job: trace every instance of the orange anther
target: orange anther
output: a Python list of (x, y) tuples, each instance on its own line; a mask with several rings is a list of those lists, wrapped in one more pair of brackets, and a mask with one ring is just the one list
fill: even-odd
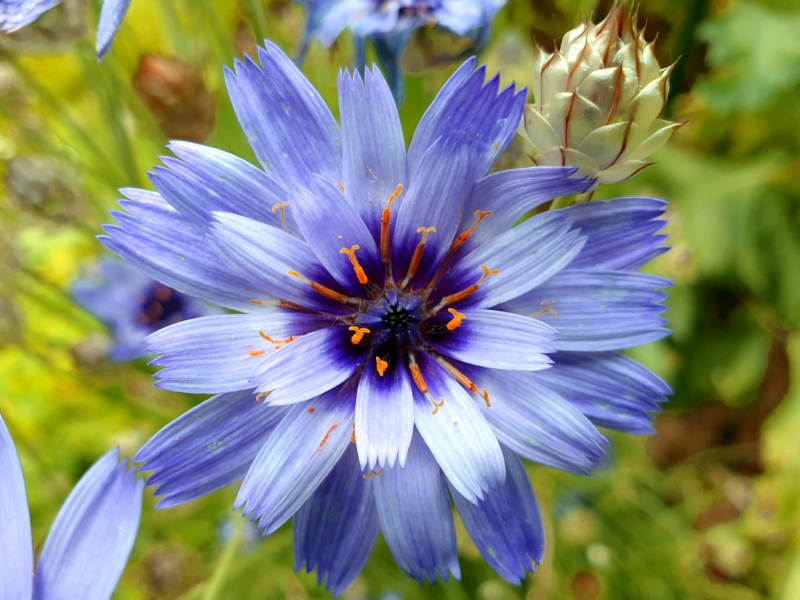
[(557, 319), (557, 312), (551, 308), (551, 303), (548, 301), (544, 301), (540, 304), (545, 305), (545, 309), (533, 314), (528, 316), (533, 318), (537, 317), (542, 316), (549, 313), (553, 315)]
[(403, 184), (398, 184), (394, 192), (389, 197), (382, 213), (381, 221), (380, 249), (382, 261), (388, 268), (389, 264), (390, 253), (389, 226), (391, 214), (390, 208), (393, 201), (403, 192)]
[(364, 285), (368, 283), (368, 279), (363, 268), (360, 265), (355, 255), (355, 251), (361, 248), (357, 245), (353, 245), (350, 249), (344, 248), (340, 249), (340, 254), (346, 254), (352, 265), (358, 280), (360, 284)]
[(266, 350), (261, 350), (257, 351), (252, 351), (248, 353), (248, 357), (255, 357), (260, 356), (266, 353)]
[(388, 368), (389, 364), (387, 361), (381, 359), (380, 357), (376, 356), (376, 369), (379, 375), (379, 376), (383, 377), (387, 368)]
[(350, 438), (350, 442), (354, 444), (356, 443), (355, 423), (355, 421), (353, 421), (352, 425), (353, 431), (351, 434)]
[(338, 427), (339, 423), (336, 423), (331, 426), (326, 433), (320, 443), (317, 450), (318, 452), (322, 450), (324, 446), (327, 442), (332, 432)]
[(282, 302), (276, 301), (265, 301), (252, 299), (248, 302), (253, 305), (280, 305), (281, 303)]
[(272, 210), (273, 214), (279, 210), (281, 218), (282, 226), (283, 230), (288, 232), (287, 224), (286, 223), (285, 210), (286, 206), (290, 203), (286, 201), (284, 202), (273, 205)]
[(455, 303), (465, 299), (477, 291), (480, 286), (491, 275), (499, 274), (501, 272), (496, 269), (490, 269), (484, 265), (480, 265), (480, 267), (484, 272), (478, 281), (459, 292), (444, 297), (439, 303), (433, 311), (434, 314), (446, 305)]
[(360, 304), (359, 300), (347, 296), (320, 284), (306, 279), (293, 270), (289, 270), (287, 274), (308, 284), (313, 290), (331, 300), (342, 303), (351, 303)]
[(444, 405), (444, 398), (440, 398), (440, 402), (437, 403), (429, 392), (428, 388), (413, 354), (409, 354), (409, 368), (414, 382), (419, 390), (434, 407), (432, 414), (436, 415), (439, 409)]
[(364, 480), (368, 480), (370, 479), (374, 476), (379, 476), (383, 473), (383, 469), (378, 470), (380, 471), (375, 471), (373, 470), (370, 474), (366, 475), (362, 475)]
[(260, 403), (262, 399), (263, 398), (267, 397), (271, 392), (272, 391), (268, 392), (262, 392), (256, 395), (256, 402), (258, 402)]
[(416, 247), (409, 266), (407, 274), (400, 286), (401, 289), (405, 287), (415, 275), (421, 262), (422, 256), (429, 234), (437, 232), (435, 227), (421, 227), (417, 229), (417, 233), (422, 233), (422, 238)]
[(265, 334), (263, 331), (259, 330), (259, 334), (261, 338), (270, 343), (273, 344), (276, 350), (280, 349), (280, 347), (289, 343), (295, 340), (295, 337), (291, 336), (283, 340), (277, 340)]
[(350, 326), (349, 330), (354, 332), (351, 338), (351, 343), (354, 345), (358, 345), (362, 341), (364, 334), (370, 333), (370, 330), (367, 328), (362, 328), (355, 326)]
[(315, 412), (315, 408), (314, 407), (310, 407), (308, 410), (309, 413), (311, 413)]
[(440, 356), (435, 356), (435, 359), (447, 372), (450, 375), (464, 387), (482, 398), (486, 404), (487, 408), (492, 407), (487, 389), (483, 388), (482, 392), (478, 392), (478, 387), (468, 378), (451, 364), (444, 358)]
[(467, 241), (480, 223), (487, 217), (492, 215), (492, 211), (486, 211), (476, 210), (473, 215), (478, 218), (471, 227), (460, 234), (453, 242), (449, 250), (451, 252)]
[(448, 312), (450, 312), (452, 316), (452, 320), (447, 323), (446, 327), (448, 331), (453, 331), (461, 325), (463, 319), (466, 318), (466, 315), (452, 308), (448, 308)]
[(342, 194), (345, 194), (345, 188), (343, 183), (339, 182), (334, 182), (334, 186), (335, 186), (340, 190)]

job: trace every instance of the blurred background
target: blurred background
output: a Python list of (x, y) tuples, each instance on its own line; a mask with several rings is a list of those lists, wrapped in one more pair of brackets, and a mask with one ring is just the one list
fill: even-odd
[[(400, 572), (382, 539), (346, 598), (547, 599), (800, 599), (800, 247), (800, 0), (641, 0), (637, 15), (663, 66), (676, 61), (665, 118), (687, 122), (645, 170), (627, 182), (601, 188), (596, 196), (649, 195), (671, 200), (668, 229), (672, 249), (648, 268), (673, 279), (668, 316), (674, 335), (631, 353), (673, 385), (675, 392), (649, 438), (607, 433), (612, 443), (605, 468), (589, 478), (529, 466), (546, 524), (546, 553), (536, 573), (517, 588), (503, 581), (483, 562), (457, 519), (463, 580), (421, 587)], [(267, 36), (292, 55), (305, 20), (301, 7), (286, 0), (135, 0), (109, 55), (98, 65), (93, 49), (99, 3), (95, 0), (67, 0), (30, 26), (0, 39), (0, 408), (20, 452), (28, 488), (35, 546), (41, 544), (61, 503), (85, 469), (113, 444), (129, 457), (160, 427), (203, 399), (155, 389), (146, 360), (118, 363), (106, 359), (112, 343), (105, 325), (75, 302), (70, 292), (76, 279), (93, 275), (104, 252), (95, 238), (115, 207), (120, 186), (150, 187), (146, 175), (170, 138), (204, 142), (255, 161), (225, 93), (221, 70)], [(288, 525), (265, 541), (231, 511), (235, 486), (177, 508), (155, 512), (149, 491), (138, 540), (116, 595), (119, 599), (328, 598), (312, 574), (293, 574), (291, 531)], [(610, 0), (510, 0), (495, 20), (492, 37), (481, 58), (507, 82), (529, 83), (534, 39), (547, 49), (577, 22), (579, 13), (605, 16)], [(407, 140), (428, 103), (455, 66), (441, 66), (441, 50), (456, 49), (454, 41), (422, 29), (406, 53), (407, 93), (401, 114)], [(352, 63), (352, 45), (344, 35), (330, 51), (314, 44), (303, 69), (336, 114), (335, 70)], [(502, 166), (529, 165), (520, 145), (515, 142), (501, 159)]]

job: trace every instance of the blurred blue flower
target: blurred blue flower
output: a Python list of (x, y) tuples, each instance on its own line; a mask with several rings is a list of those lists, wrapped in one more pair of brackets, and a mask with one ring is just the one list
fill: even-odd
[(109, 49), (132, 0), (102, 0), (101, 10), (96, 41), (96, 51), (99, 59), (102, 59)]
[(120, 463), (117, 449), (108, 452), (92, 466), (80, 480), (61, 508), (34, 568), (30, 521), (23, 475), (18, 455), (4, 422), (0, 416), (0, 463), (2, 470), (0, 481), (0, 504), (3, 514), (0, 524), (0, 546), (3, 550), (3, 560), (0, 566), (0, 598), (18, 600), (34, 598), (41, 600), (99, 600), (110, 598), (125, 567), (137, 534), (141, 509), (143, 481), (137, 481), (133, 470), (127, 471), (126, 462)]
[(48, 10), (59, 4), (63, 0), (0, 0), (0, 31), (8, 32), (12, 32), (31, 23)]
[(398, 103), (403, 99), (403, 76), (399, 65), (400, 58), (414, 31), (422, 26), (435, 26), (462, 37), (468, 37), (475, 40), (471, 52), (477, 52), (487, 42), (492, 18), (505, 4), (507, 0), (299, 0), (307, 8), (307, 24), (301, 47), (299, 62), (303, 59), (311, 40), (317, 39), (326, 47), (330, 47), (343, 30), (348, 27), (353, 36), (356, 48), (356, 64), (359, 71), (364, 72), (366, 57), (366, 44), (369, 40), (373, 45), (377, 55), (389, 78), (389, 84)]
[(171, 390), (217, 394), (162, 429), (137, 454), (166, 508), (185, 502), (245, 477), (235, 503), (268, 535), (294, 516), (295, 567), (316, 571), (334, 593), (340, 593), (362, 569), (380, 529), (401, 569), (420, 581), (459, 575), (451, 496), (466, 528), (488, 563), (507, 580), (518, 583), (542, 556), (543, 534), (539, 511), (520, 456), (562, 470), (584, 473), (601, 458), (606, 441), (592, 423), (643, 433), (669, 388), (657, 377), (617, 351), (665, 336), (662, 301), (670, 281), (635, 271), (661, 251), (664, 201), (631, 197), (543, 212), (514, 227), (521, 217), (554, 197), (583, 191), (591, 184), (564, 167), (534, 167), (487, 174), (520, 123), (527, 90), (503, 89), (470, 59), (450, 78), (422, 118), (407, 150), (391, 92), (377, 68), (355, 75), (339, 73), (340, 127), (314, 88), (280, 49), (270, 43), (258, 52), (260, 66), (249, 58), (224, 73), (233, 105), (262, 168), (219, 150), (180, 141), (169, 146), (178, 158), (164, 157), (150, 177), (158, 193), (131, 190), (102, 241), (107, 247), (168, 286), (243, 313), (192, 319), (152, 334), (148, 349), (161, 354), (158, 386)]
[(147, 355), (145, 339), (148, 335), (166, 326), (191, 318), (219, 313), (220, 311), (202, 302), (178, 292), (162, 284), (130, 265), (113, 259), (102, 259), (97, 263), (98, 277), (86, 277), (75, 282), (72, 293), (78, 303), (105, 323), (110, 329), (113, 339), (113, 344), (108, 357), (116, 362), (132, 360)]

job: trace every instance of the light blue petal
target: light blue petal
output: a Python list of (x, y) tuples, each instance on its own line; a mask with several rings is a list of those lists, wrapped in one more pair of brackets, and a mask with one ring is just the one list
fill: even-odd
[(488, 421), (501, 444), (527, 459), (558, 469), (584, 474), (587, 469), (595, 465), (604, 452), (605, 439), (578, 409), (537, 380), (538, 372), (504, 371), (474, 367), (459, 363), (457, 367), (480, 389), (488, 391), (489, 405), (475, 398), (480, 403), (482, 416)]
[[(368, 290), (378, 291), (383, 288), (385, 270), (375, 240), (363, 220), (357, 208), (346, 201), (337, 187), (320, 179), (310, 182), (310, 191), (299, 190), (291, 196), (290, 205), (304, 238), (318, 260), (341, 286), (351, 294), (366, 299)], [(353, 251), (355, 258), (368, 280), (368, 284), (362, 285), (349, 256), (342, 249)]]
[(26, 491), (21, 465), (15, 447), (1, 415), (0, 416), (0, 464), (2, 471), (0, 477), (0, 504), (3, 514), (0, 520), (0, 545), (3, 549), (3, 563), (0, 569), (0, 598), (12, 600), (30, 598), (32, 587), (33, 557), (30, 521)]
[(672, 285), (671, 281), (657, 276), (621, 271), (575, 270), (570, 268), (553, 277), (543, 285), (503, 305), (502, 309), (524, 314), (540, 314), (545, 302), (558, 314), (547, 312), (536, 317), (555, 328), (559, 335), (553, 346), (560, 351), (595, 351), (618, 350), (658, 340), (670, 333), (664, 327), (666, 320), (660, 316), (667, 308), (661, 303), (668, 297), (661, 289)]
[(454, 522), (444, 478), (436, 460), (418, 434), (411, 442), (405, 467), (384, 468), (381, 474), (372, 476), (376, 503), (382, 531), (392, 553), (399, 566), (405, 573), (423, 583), (425, 576), (434, 583), (439, 576), (446, 581), (450, 572), (458, 579), (460, 578)]
[(461, 361), (480, 366), (499, 369), (524, 370), (540, 370), (548, 367), (553, 361), (545, 354), (553, 352), (553, 344), (557, 336), (556, 330), (544, 323), (531, 318), (506, 312), (490, 310), (465, 310), (463, 320), (460, 326), (452, 331), (445, 331), (438, 335), (426, 336), (426, 342), (433, 348), (446, 355)]
[(382, 376), (378, 373), (373, 360), (368, 360), (360, 378), (356, 399), (357, 446), (361, 467), (370, 469), (394, 466), (396, 459), (401, 467), (405, 464), (406, 456), (414, 428), (414, 407), (410, 375), (402, 363), (391, 365)]
[(252, 374), (251, 379), (257, 387), (257, 392), (270, 393), (266, 400), (271, 405), (293, 404), (311, 399), (332, 389), (347, 380), (364, 363), (365, 353), (351, 343), (352, 333), (345, 325), (321, 329), (303, 336), (283, 346), (258, 365)]
[(0, 31), (10, 33), (28, 25), (37, 19), (45, 12), (61, 3), (62, 0), (4, 0), (0, 5)]
[(641, 198), (633, 197), (604, 201), (596, 201), (571, 206), (565, 210), (587, 240), (583, 249), (571, 264), (570, 268), (579, 269), (636, 270), (653, 258), (670, 249), (661, 245), (667, 237), (657, 233), (667, 223), (661, 218), (667, 207), (666, 201), (653, 198)]
[(450, 482), (471, 502), (475, 502), (487, 492), (502, 485), (505, 477), (505, 465), (497, 439), (472, 398), (440, 365), (424, 353), (417, 353), (416, 357), (429, 392), (436, 403), (445, 402), (435, 410), (427, 398), (420, 393), (415, 393), (415, 424), (423, 439)]
[(328, 287), (339, 287), (320, 263), (312, 250), (305, 242), (282, 230), (250, 219), (229, 213), (213, 213), (214, 220), (210, 228), (210, 235), (228, 266), (240, 276), (258, 287), (261, 291), (254, 299), (271, 301), (286, 300), (305, 307), (336, 314), (351, 313), (352, 309), (347, 305), (333, 301), (313, 290), (307, 283), (289, 275), (289, 271), (295, 271), (307, 279)]
[(577, 170), (572, 167), (530, 167), (496, 172), (478, 181), (473, 188), (466, 206), (462, 222), (462, 229), (468, 229), (475, 221), (475, 211), (491, 211), (491, 215), (483, 220), (463, 245), (464, 249), (474, 249), (512, 228), (525, 214), (540, 205), (561, 196), (582, 192), (591, 186), (591, 182), (580, 178), (569, 177)]
[(161, 429), (137, 453), (135, 461), (143, 463), (141, 471), (155, 471), (148, 477), (148, 485), (158, 485), (157, 494), (162, 497), (156, 507), (163, 508), (178, 505), (211, 492), (244, 477), (252, 462), (270, 434), (286, 414), (287, 409), (280, 407), (270, 407), (259, 401), (252, 390), (217, 395), (188, 411)]
[(485, 23), (486, 17), (485, 11), (480, 2), (463, 2), (463, 0), (443, 0), (441, 7), (436, 12), (436, 24), (441, 27), (447, 29), (460, 36), (466, 36), (474, 29), (479, 27)]
[(100, 15), (97, 35), (96, 48), (98, 59), (102, 59), (109, 49), (132, 0), (103, 0)]
[(505, 579), (518, 586), (526, 576), (526, 571), (533, 572), (533, 564), (538, 564), (542, 557), (544, 546), (544, 531), (541, 515), (525, 469), (517, 456), (503, 448), (507, 474), (504, 486), (498, 490), (490, 492), (477, 504), (470, 503), (455, 489), (451, 487), (451, 493), (465, 528), (488, 564)]
[(126, 565), (137, 534), (141, 510), (143, 482), (136, 479), (134, 470), (127, 471), (127, 461), (120, 463), (118, 448), (106, 454), (89, 469), (69, 495), (58, 514), (40, 555), (34, 580), (33, 600), (96, 600), (110, 598)]
[(254, 389), (249, 377), (256, 366), (268, 356), (275, 352), (276, 346), (262, 337), (262, 333), (276, 341), (282, 341), (292, 337), (298, 337), (332, 324), (332, 319), (287, 310), (278, 313), (246, 315), (218, 315), (193, 319), (162, 329), (148, 337), (148, 351), (163, 354), (149, 364), (166, 367), (154, 375), (161, 380), (155, 384), (165, 389), (190, 393), (217, 393), (240, 390)]
[(312, 175), (317, 174), (332, 182), (341, 181), (341, 142), (339, 128), (329, 110), (318, 93), (296, 66), (275, 44), (266, 41), (266, 49), (258, 48), (261, 68), (247, 56), (245, 63), (235, 62), (235, 74), (226, 68), (225, 75), (230, 97), (240, 123), (267, 175), (287, 189), (291, 190), (308, 182)]
[(317, 570), (318, 584), (325, 580), (325, 587), (336, 595), (342, 593), (352, 582), (364, 566), (375, 542), (380, 529), (371, 480), (364, 481), (355, 448), (350, 443), (342, 457), (327, 477), (295, 515), (293, 524), (295, 569), (300, 570), (304, 565), (308, 572)]
[(596, 352), (588, 353), (558, 352), (554, 357), (555, 362), (551, 369), (535, 374), (535, 379), (561, 396), (597, 425), (630, 433), (648, 434), (653, 432), (650, 413), (660, 411), (660, 405), (672, 391), (663, 380), (635, 361), (616, 352)]
[(375, 239), (379, 242), (380, 230), (380, 217), (388, 199), (399, 183), (407, 188), (406, 150), (399, 116), (389, 89), (377, 67), (365, 72), (363, 82), (358, 72), (352, 76), (346, 71), (341, 71), (338, 80), (339, 106), (342, 128), (343, 158), (343, 180), (346, 197), (358, 210)]
[(497, 269), (499, 273), (490, 275), (477, 291), (461, 303), (462, 307), (489, 308), (514, 298), (542, 284), (569, 264), (582, 248), (584, 241), (577, 230), (572, 230), (572, 224), (562, 211), (550, 211), (536, 216), (469, 253), (448, 271), (431, 293), (429, 302), (434, 303), (444, 296), (462, 291), (477, 283), (484, 272), (482, 265), (489, 269)]
[[(168, 147), (180, 158), (161, 157), (167, 168), (157, 167), (150, 176), (152, 182), (167, 202), (200, 227), (204, 228), (211, 221), (211, 213), (216, 211), (233, 213), (277, 227), (282, 227), (281, 213), (273, 208), (287, 200), (288, 193), (260, 170), (246, 161), (226, 152), (198, 144), (174, 140)], [(288, 230), (296, 234), (297, 229), (290, 209), (284, 212)]]
[(257, 286), (240, 276), (231, 272), (208, 245), (204, 232), (190, 222), (162, 199), (157, 200), (153, 194), (146, 203), (135, 200), (124, 200), (119, 203), (129, 213), (111, 212), (120, 225), (105, 225), (106, 235), (98, 238), (105, 246), (128, 262), (163, 284), (183, 293), (200, 298), (214, 304), (246, 312), (254, 312), (259, 308), (251, 304), (250, 299), (263, 299), (263, 293)]
[(350, 443), (354, 413), (353, 389), (340, 388), (310, 402), (290, 407), (286, 416), (265, 444), (255, 459), (239, 491), (234, 508), (244, 507), (243, 514), (250, 515), (251, 520), (259, 519), (258, 525), (266, 535), (276, 530), (302, 506), (325, 479), (340, 459)]

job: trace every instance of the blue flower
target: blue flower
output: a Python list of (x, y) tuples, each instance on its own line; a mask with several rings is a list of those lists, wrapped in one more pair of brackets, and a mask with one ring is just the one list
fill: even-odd
[(48, 10), (61, 3), (62, 0), (2, 0), (0, 3), (0, 31), (8, 32), (12, 32), (30, 24)]
[(73, 286), (72, 293), (78, 303), (100, 319), (109, 327), (113, 337), (113, 344), (108, 357), (116, 361), (132, 360), (146, 355), (145, 337), (166, 326), (188, 319), (220, 312), (200, 301), (169, 288), (128, 264), (113, 259), (101, 259), (97, 264), (99, 277), (79, 279)]
[(391, 91), (377, 69), (338, 78), (341, 129), (313, 87), (274, 44), (258, 51), (261, 67), (249, 58), (224, 74), (237, 115), (262, 168), (221, 151), (178, 141), (169, 146), (178, 158), (165, 157), (150, 177), (158, 193), (130, 192), (102, 241), (113, 251), (171, 287), (243, 313), (198, 318), (163, 329), (148, 338), (163, 389), (217, 394), (163, 428), (136, 454), (165, 507), (180, 504), (243, 478), (236, 503), (268, 535), (294, 516), (296, 567), (316, 571), (337, 594), (361, 571), (380, 529), (402, 570), (418, 580), (459, 576), (451, 496), (467, 529), (489, 564), (509, 581), (518, 582), (542, 555), (542, 521), (520, 457), (581, 474), (601, 458), (605, 440), (592, 423), (642, 433), (669, 388), (654, 375), (617, 351), (665, 336), (662, 301), (667, 280), (635, 271), (661, 251), (664, 201), (632, 197), (544, 212), (514, 226), (520, 218), (554, 197), (586, 190), (589, 184), (564, 167), (535, 167), (487, 174), (520, 123), (527, 91), (499, 90), (498, 76), (485, 83), (485, 69), (469, 59), (444, 86), (420, 122), (407, 151)]
[(96, 51), (99, 59), (102, 59), (109, 49), (125, 15), (129, 7), (131, 0), (102, 0), (96, 43)]
[(400, 58), (414, 31), (423, 26), (435, 26), (462, 37), (472, 38), (475, 44), (471, 51), (477, 51), (487, 42), (492, 18), (505, 4), (507, 0), (299, 0), (306, 5), (308, 18), (299, 58), (301, 62), (311, 40), (316, 38), (326, 47), (330, 47), (346, 27), (351, 31), (356, 45), (356, 62), (358, 70), (364, 72), (367, 40), (371, 41), (389, 78), (389, 83), (398, 104), (403, 98), (403, 78), (399, 63)]
[(0, 597), (18, 600), (33, 598), (40, 600), (98, 600), (110, 598), (125, 567), (137, 534), (141, 509), (143, 482), (136, 480), (134, 470), (128, 471), (125, 462), (119, 464), (118, 449), (108, 452), (92, 466), (80, 480), (61, 508), (34, 568), (30, 521), (22, 470), (13, 442), (0, 416), (0, 463), (2, 470), (0, 481), (0, 505), (4, 509), (0, 523), (0, 546), (3, 550), (3, 560), (0, 566)]

